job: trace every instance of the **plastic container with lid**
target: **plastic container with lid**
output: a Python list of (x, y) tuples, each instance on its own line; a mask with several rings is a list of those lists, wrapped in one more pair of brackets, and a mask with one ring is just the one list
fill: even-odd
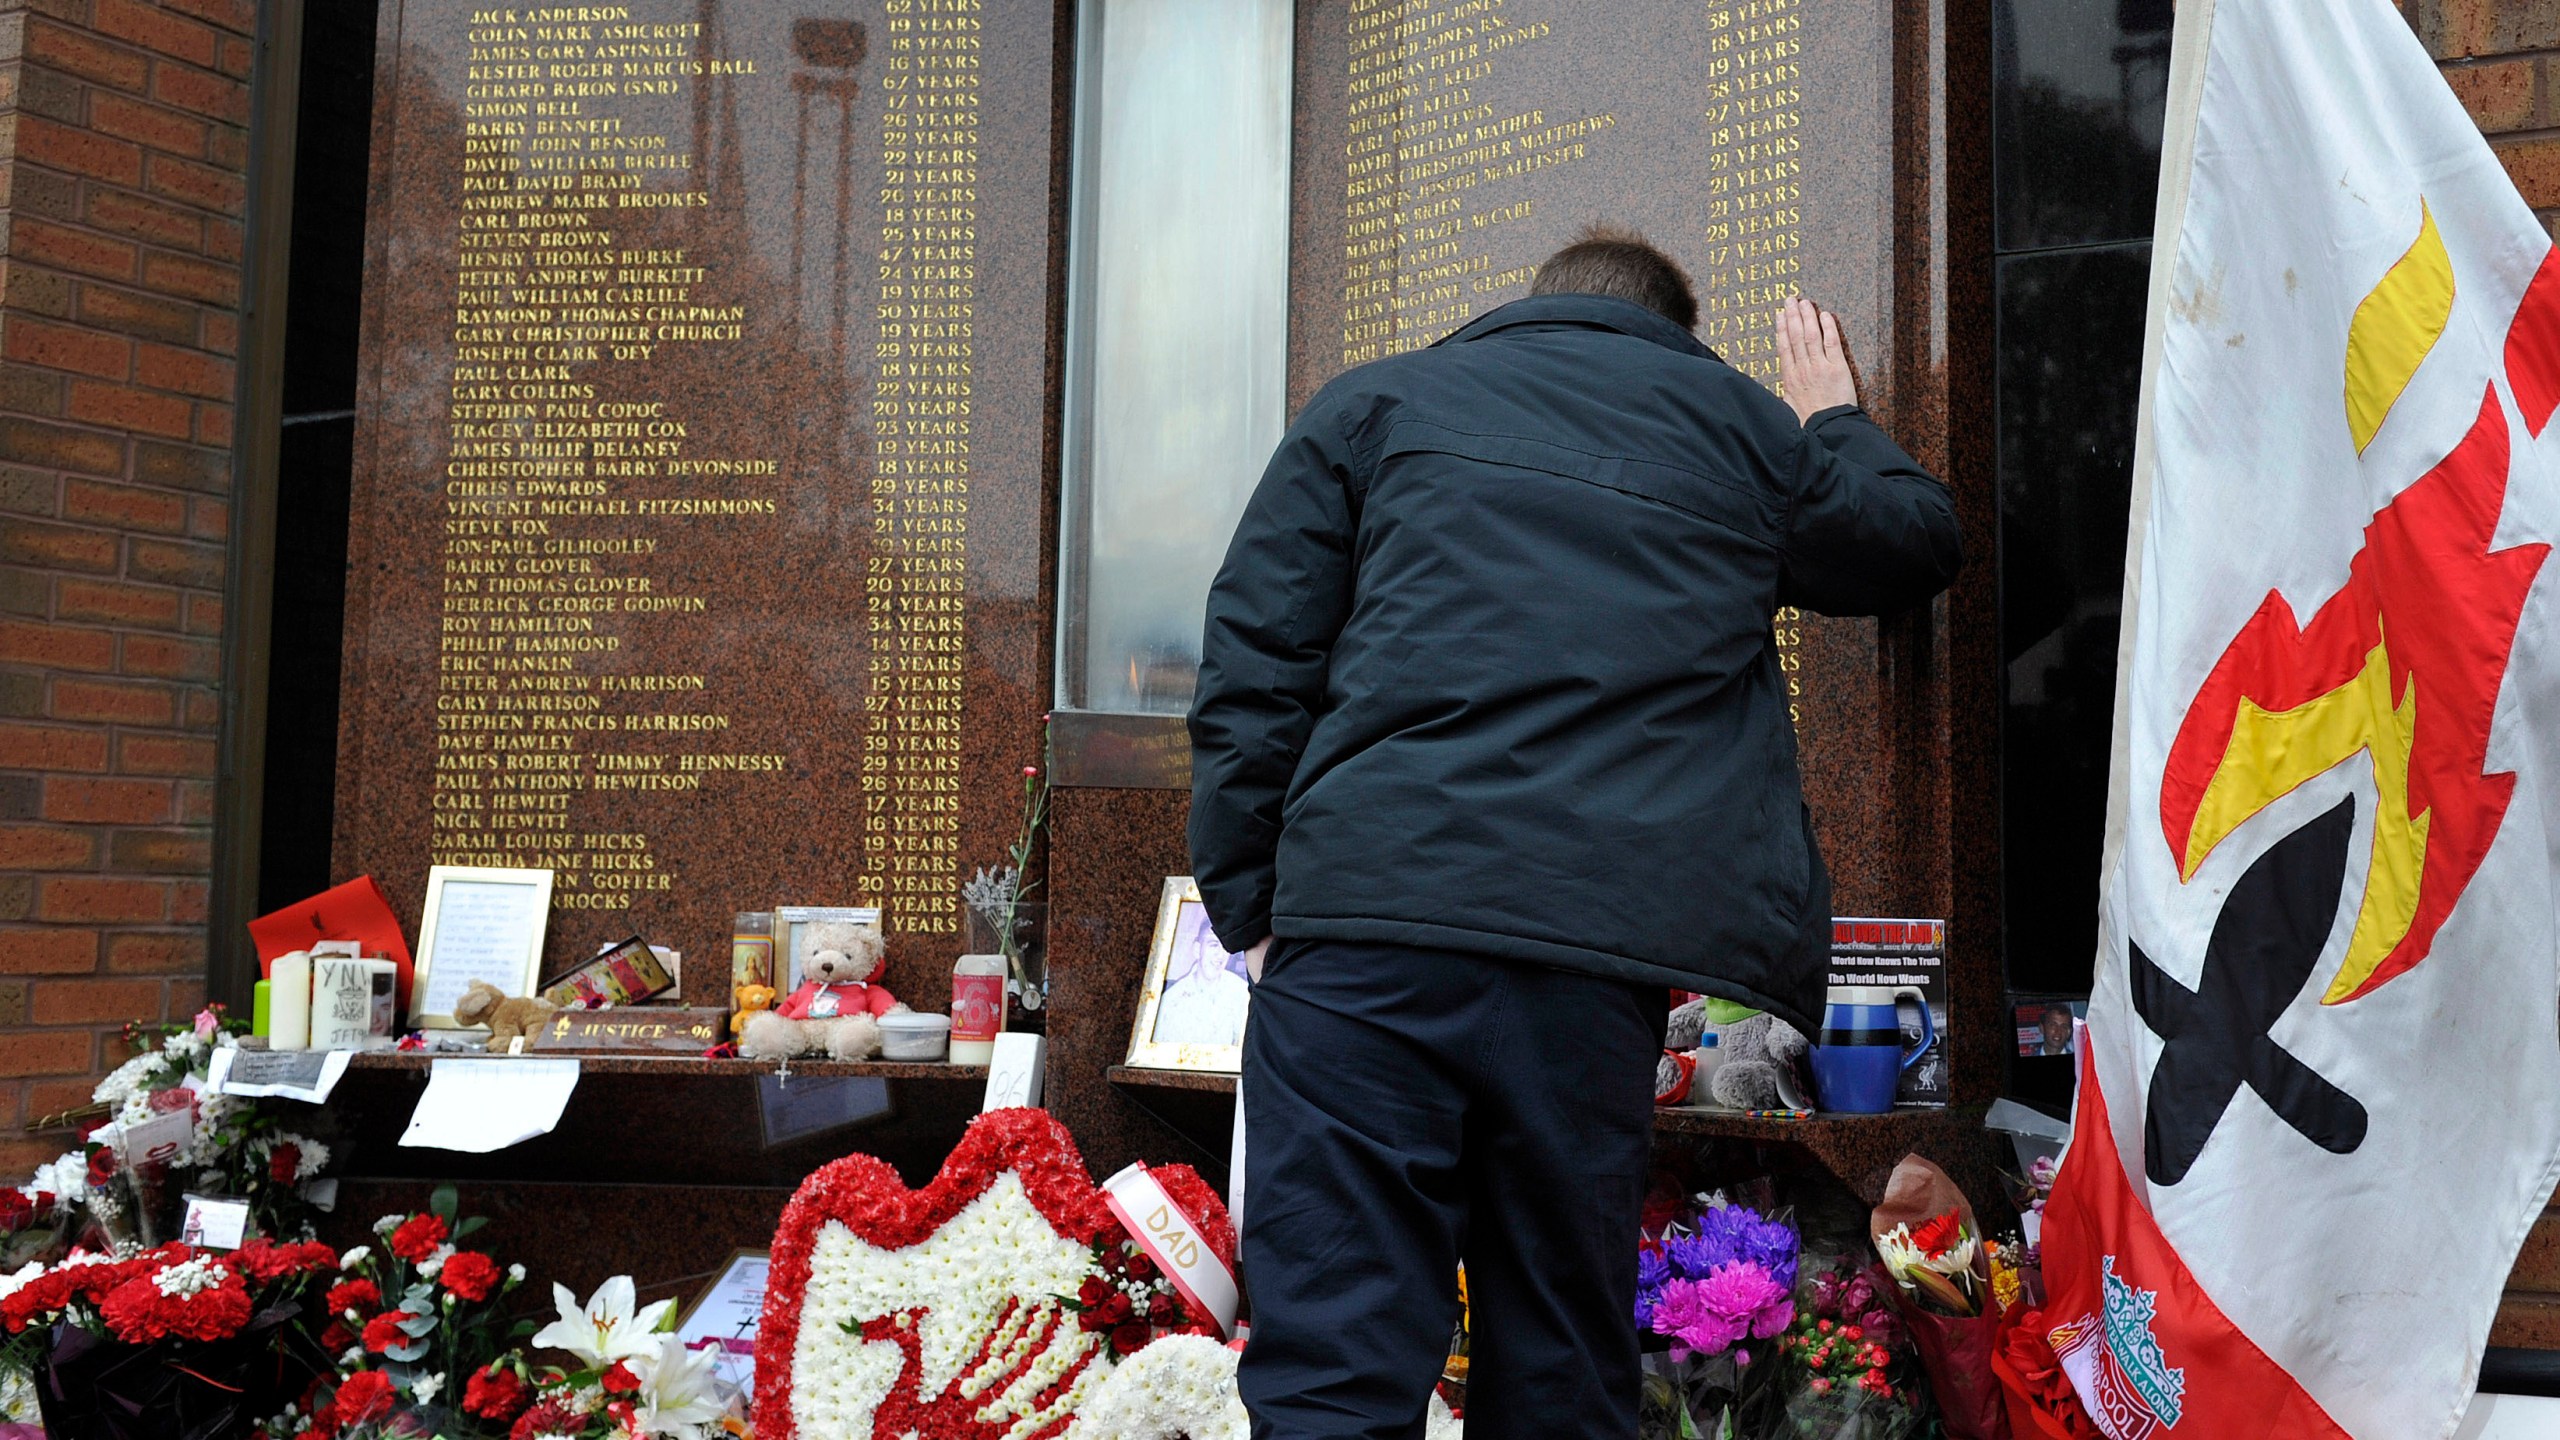
[(877, 1020), (882, 1040), (881, 1059), (891, 1061), (939, 1061), (944, 1059), (952, 1022), (947, 1015), (920, 1012), (883, 1014)]

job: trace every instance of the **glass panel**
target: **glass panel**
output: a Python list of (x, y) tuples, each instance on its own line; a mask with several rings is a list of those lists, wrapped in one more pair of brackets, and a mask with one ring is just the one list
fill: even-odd
[(2001, 621), (2006, 672), (2003, 751), (2005, 933), (2010, 985), (2026, 991), (2085, 991), (2090, 983), (2096, 938), (2097, 883), (2104, 824), (2127, 514), (2150, 249), (2148, 244), (2008, 258), (1999, 264), (1999, 440)]
[(1999, 245), (2006, 250), (2151, 237), (2170, 38), (2172, 0), (1995, 0), (1996, 171)]
[(1059, 688), (1061, 708), (1175, 714), (1187, 709), (1195, 684), (1204, 600), (1243, 505), (1284, 428), (1291, 13), (1287, 0), (1108, 0), (1086, 6), (1080, 48), (1060, 598)]

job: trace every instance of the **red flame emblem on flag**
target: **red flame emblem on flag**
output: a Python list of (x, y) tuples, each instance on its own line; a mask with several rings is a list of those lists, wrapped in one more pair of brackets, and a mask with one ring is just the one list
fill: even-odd
[[(2160, 799), (2163, 836), (2184, 880), (2191, 880), (2219, 842), (2275, 800), (2362, 750), (2369, 755), (2378, 797), (2364, 896), (2343, 968), (2322, 999), (2331, 1005), (2360, 998), (2420, 963), (2492, 845), (2514, 789), (2514, 774), (2485, 770), (2492, 719), (2524, 601), (2551, 547), (2539, 543), (2492, 549), (2511, 465), (2509, 426), (2492, 385), (2472, 428), (2445, 459), (2374, 514), (2342, 587), (2302, 625), (2284, 596), (2272, 589), (2219, 658), (2183, 719), (2164, 767)], [(2509, 379), (2530, 432), (2538, 436), (2560, 403), (2560, 251), (2546, 256), (2511, 325), (2505, 350)], [(2347, 404), (2362, 448), (2436, 336), (2431, 330), (2404, 366), (2375, 361), (2376, 370), (2397, 374), (2376, 409), (2370, 388), (2360, 397), (2352, 343)], [(2441, 278), (2446, 310), (2452, 297), (2449, 265)]]

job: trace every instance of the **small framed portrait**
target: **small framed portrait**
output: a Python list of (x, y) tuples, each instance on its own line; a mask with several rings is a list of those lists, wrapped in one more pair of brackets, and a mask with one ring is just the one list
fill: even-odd
[(424, 1028), (460, 1029), (451, 1014), (473, 981), (484, 979), (508, 997), (533, 996), (538, 985), (554, 872), (548, 869), (435, 866), (430, 870), (413, 973), (411, 1023)]
[(1251, 992), (1243, 954), (1226, 951), (1217, 938), (1192, 877), (1177, 876), (1164, 881), (1148, 964), (1142, 981), (1127, 1062), (1130, 1066), (1237, 1073), (1241, 1067), (1241, 1047)]
[(781, 978), (775, 982), (775, 988), (785, 997), (796, 991), (801, 982), (808, 958), (807, 930), (812, 922), (841, 922), (874, 926), (880, 926), (883, 913), (881, 907), (841, 907), (784, 905), (776, 907), (774, 912), (776, 966)]

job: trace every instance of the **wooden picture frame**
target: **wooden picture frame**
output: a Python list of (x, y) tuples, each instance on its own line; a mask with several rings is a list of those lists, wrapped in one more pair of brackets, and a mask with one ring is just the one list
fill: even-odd
[(1224, 950), (1210, 926), (1194, 877), (1176, 876), (1164, 880), (1148, 961), (1139, 992), (1126, 1064), (1133, 1067), (1240, 1074), (1242, 1032), (1250, 992), (1239, 955)]
[(409, 1024), (426, 1029), (474, 1029), (457, 1023), (450, 1012), (473, 980), (486, 980), (513, 998), (534, 995), (538, 990), (554, 872), (548, 869), (436, 866), (430, 868), (413, 971)]

